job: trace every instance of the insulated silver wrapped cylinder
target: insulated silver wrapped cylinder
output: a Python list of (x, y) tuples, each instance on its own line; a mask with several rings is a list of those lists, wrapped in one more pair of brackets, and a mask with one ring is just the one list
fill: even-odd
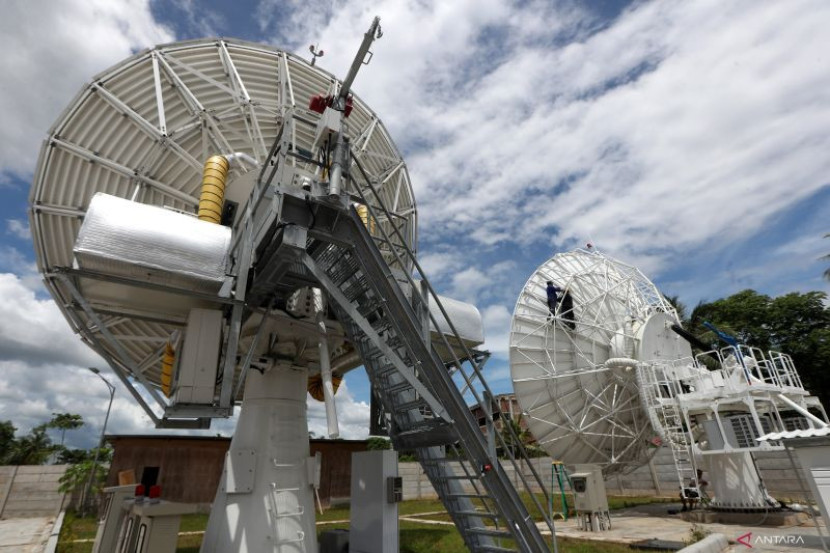
[(93, 198), (88, 209), (73, 250), (80, 268), (108, 275), (130, 278), (155, 284), (217, 294), (225, 278), (231, 241), (231, 228), (199, 220), (195, 217), (158, 207), (135, 202), (98, 192)]
[[(470, 346), (478, 346), (484, 342), (484, 332), (482, 316), (477, 308), (472, 304), (438, 295), (439, 299), (452, 322), (461, 339)], [(450, 327), (437, 305), (432, 302), (428, 305), (430, 312), (438, 323), (441, 333), (448, 335), (452, 333)], [(436, 333), (435, 325), (430, 322), (430, 332)]]
[[(462, 341), (469, 347), (475, 347), (484, 343), (484, 329), (482, 316), (479, 311), (474, 305), (458, 300), (438, 295), (438, 299), (451, 320), (454, 327)], [(449, 324), (439, 308), (434, 301), (428, 301), (429, 312), (438, 324), (439, 328), (437, 330), (431, 318), (429, 325), (430, 332), (435, 340), (441, 333), (448, 336), (452, 334)], [(408, 300), (412, 301), (412, 288), (404, 276), (398, 276), (397, 280)], [(421, 280), (415, 280), (416, 288), (420, 288)]]

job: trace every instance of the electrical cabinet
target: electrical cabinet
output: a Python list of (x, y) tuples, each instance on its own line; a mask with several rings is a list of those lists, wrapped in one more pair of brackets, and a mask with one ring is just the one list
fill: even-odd
[(571, 473), (571, 480), (573, 485), (575, 510), (580, 511), (592, 512), (597, 511), (608, 511), (608, 504), (604, 482), (600, 468), (592, 465), (576, 465), (577, 472)]
[[(126, 507), (127, 512), (120, 536), (117, 553), (175, 553), (177, 544), (181, 515), (195, 512), (195, 505), (162, 501), (156, 502), (144, 501), (140, 503), (132, 501)], [(110, 553), (102, 549), (101, 553)]]
[(349, 538), (349, 553), (397, 553), (399, 549), (398, 512), (397, 502), (392, 501), (398, 494), (402, 495), (402, 485), (398, 476), (397, 452), (393, 450), (357, 452), (352, 454), (351, 489), (351, 518)]
[(581, 525), (584, 530), (606, 530), (610, 528), (610, 517), (608, 503), (602, 471), (600, 465), (583, 464), (574, 466), (575, 470), (570, 476), (574, 498), (574, 506), (580, 520)]
[(103, 517), (100, 519), (93, 547), (93, 553), (110, 553), (115, 550), (117, 539), (127, 513), (123, 506), (126, 500), (134, 498), (136, 484), (129, 485), (117, 486), (104, 488), (104, 502)]

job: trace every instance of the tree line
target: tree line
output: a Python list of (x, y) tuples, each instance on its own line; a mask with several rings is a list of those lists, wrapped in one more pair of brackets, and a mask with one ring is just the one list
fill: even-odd
[[(83, 461), (89, 454), (88, 450), (70, 449), (64, 445), (65, 436), (67, 431), (77, 429), (85, 425), (82, 416), (77, 414), (63, 413), (53, 413), (52, 420), (34, 427), (29, 433), (21, 436), (16, 436), (17, 429), (11, 421), (0, 421), (0, 465), (41, 465), (51, 461), (55, 464), (74, 464)], [(47, 432), (51, 429), (60, 430), (60, 442), (55, 444)]]
[[(112, 459), (112, 450), (107, 447), (99, 449), (94, 448), (87, 450), (83, 449), (69, 448), (64, 445), (66, 432), (80, 428), (85, 424), (81, 415), (66, 413), (53, 413), (50, 421), (34, 427), (27, 435), (16, 436), (17, 429), (11, 421), (0, 421), (0, 465), (25, 465), (62, 464), (71, 465), (60, 479), (60, 491), (67, 493), (82, 489), (81, 503), (83, 504), (87, 491), (91, 498), (97, 494), (106, 478), (106, 467)], [(58, 430), (60, 434), (60, 442), (55, 444), (48, 430)], [(95, 477), (90, 480), (94, 465)], [(94, 462), (98, 450), (98, 462)]]

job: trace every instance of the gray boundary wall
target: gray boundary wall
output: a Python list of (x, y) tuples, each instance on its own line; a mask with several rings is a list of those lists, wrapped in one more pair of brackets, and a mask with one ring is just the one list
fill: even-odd
[(5, 519), (51, 516), (57, 516), (63, 507), (65, 494), (58, 490), (59, 480), (69, 465), (42, 465), (40, 466), (0, 466), (0, 518)]
[[(606, 480), (606, 490), (609, 495), (679, 497), (679, 484), (671, 452), (667, 447), (661, 447), (649, 463), (627, 474), (613, 475)], [(765, 484), (773, 497), (785, 500), (805, 500), (805, 495), (789, 457), (785, 451), (755, 452), (755, 460)], [(404, 499), (436, 498), (437, 496), (428, 478), (417, 462), (400, 462), (399, 473), (403, 480), (403, 489)], [(531, 459), (546, 488), (550, 489), (551, 479), (551, 457)], [(515, 469), (508, 463), (503, 465), (511, 482), (521, 489), (521, 478)], [(526, 480), (534, 483), (533, 489), (538, 489), (529, 471), (525, 468)], [(801, 471), (798, 460), (794, 459), (797, 469)], [(454, 469), (459, 469), (455, 464), (451, 464)], [(704, 480), (709, 475), (704, 472)]]

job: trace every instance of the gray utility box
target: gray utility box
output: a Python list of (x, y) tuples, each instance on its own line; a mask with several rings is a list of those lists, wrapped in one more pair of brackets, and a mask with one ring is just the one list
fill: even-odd
[(574, 495), (574, 506), (576, 511), (581, 512), (599, 512), (608, 511), (608, 503), (603, 479), (601, 469), (598, 465), (575, 465), (575, 472), (571, 474), (571, 479)]
[(393, 450), (357, 452), (352, 454), (351, 478), (351, 519), (349, 541), (349, 553), (397, 553), (399, 549), (398, 508), (397, 500), (402, 496), (402, 485), (398, 476), (397, 452)]
[(586, 531), (598, 531), (609, 530), (611, 526), (610, 516), (602, 471), (600, 465), (590, 464), (575, 465), (570, 478), (574, 495), (574, 507), (577, 512), (579, 528)]

